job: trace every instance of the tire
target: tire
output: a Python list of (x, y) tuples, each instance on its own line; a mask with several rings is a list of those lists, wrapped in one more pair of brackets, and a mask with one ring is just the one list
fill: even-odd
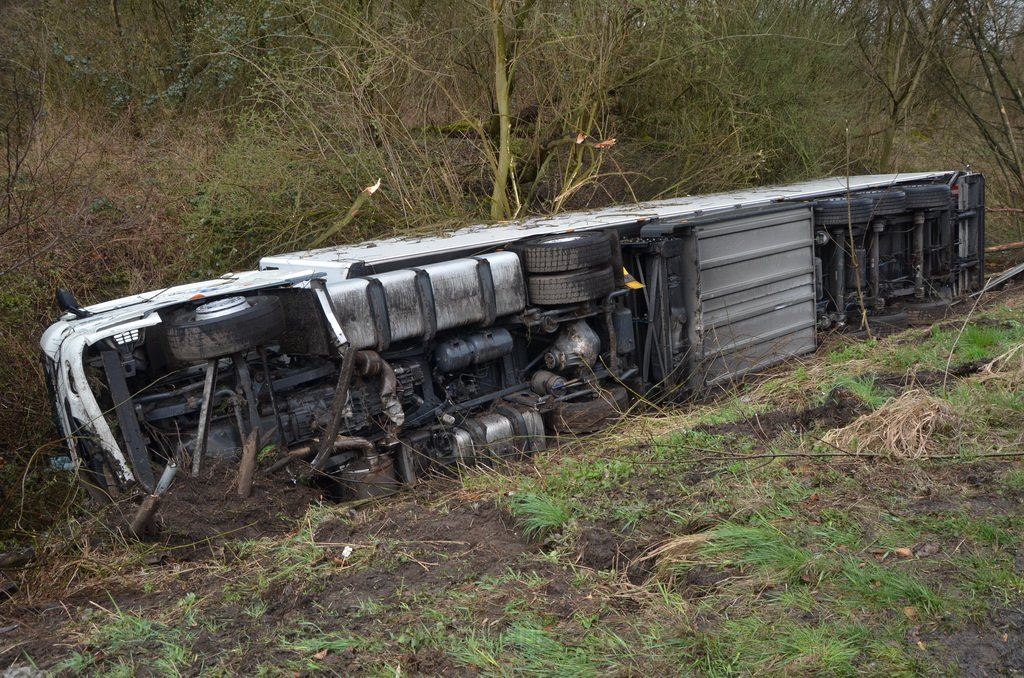
[(950, 302), (946, 300), (938, 300), (940, 301), (927, 302), (915, 304), (907, 307), (907, 312), (908, 320), (913, 324), (924, 325), (928, 325), (945, 318), (950, 308)]
[(547, 413), (545, 418), (547, 426), (558, 433), (575, 434), (585, 434), (602, 430), (619, 418), (629, 408), (629, 392), (623, 386), (612, 386), (591, 400), (580, 402), (566, 402), (558, 404), (553, 410)]
[(951, 204), (951, 190), (946, 184), (925, 184), (908, 186), (902, 188), (906, 195), (906, 204), (908, 210), (948, 209)]
[(607, 264), (611, 257), (611, 239), (609, 234), (603, 232), (585, 231), (584, 232), (556, 234), (537, 237), (508, 247), (518, 254), (527, 273), (559, 273), (586, 269)]
[(900, 332), (904, 330), (908, 327), (908, 317), (906, 312), (898, 312), (890, 314), (874, 316), (869, 316), (868, 321), (872, 335), (876, 337), (883, 337), (892, 335)]
[(527, 287), (531, 304), (541, 306), (555, 306), (580, 303), (604, 297), (615, 289), (615, 280), (613, 270), (609, 265), (604, 267), (555, 275), (535, 275), (527, 277)]
[(167, 340), (170, 353), (179, 360), (187, 362), (199, 362), (229, 355), (267, 343), (281, 334), (285, 326), (284, 314), (278, 298), (274, 296), (248, 297), (238, 310), (214, 317), (204, 318), (197, 311), (204, 306), (177, 312), (169, 320), (167, 331)]
[(818, 226), (844, 226), (849, 223), (858, 224), (866, 223), (870, 219), (874, 202), (870, 199), (858, 196), (851, 196), (848, 201), (847, 197), (833, 198), (826, 198), (817, 201), (814, 208), (815, 221)]
[(872, 201), (871, 218), (877, 217), (894, 215), (903, 213), (907, 210), (906, 199), (906, 195), (903, 191), (889, 190), (885, 191), (868, 191), (858, 194)]

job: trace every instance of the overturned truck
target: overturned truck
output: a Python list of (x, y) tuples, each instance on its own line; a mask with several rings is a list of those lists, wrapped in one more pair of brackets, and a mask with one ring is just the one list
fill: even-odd
[(413, 481), (428, 469), (541, 451), (552, 434), (596, 431), (638, 396), (679, 400), (816, 348), (817, 333), (830, 328), (871, 328), (879, 332), (939, 313), (954, 299), (983, 286), (984, 177), (968, 171), (830, 178), (788, 186), (678, 199), (459, 230), (445, 237), (385, 240), (263, 258), (258, 270), (155, 291), (82, 308), (63, 290), (57, 297), (64, 314), (41, 338), (45, 368), (60, 429), (85, 485), (99, 498), (126, 491), (154, 492), (166, 469), (179, 466), (197, 475), (213, 459), (234, 461), (252, 439), (277, 448), (274, 468), (307, 476), (338, 497), (367, 497)]

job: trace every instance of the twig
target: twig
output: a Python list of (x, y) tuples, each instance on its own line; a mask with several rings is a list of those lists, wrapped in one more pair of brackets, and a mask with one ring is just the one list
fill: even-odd
[(440, 563), (425, 562), (419, 560), (410, 554), (404, 551), (398, 551), (396, 555), (404, 556), (424, 569), (424, 570), (429, 572), (429, 566), (436, 566)]

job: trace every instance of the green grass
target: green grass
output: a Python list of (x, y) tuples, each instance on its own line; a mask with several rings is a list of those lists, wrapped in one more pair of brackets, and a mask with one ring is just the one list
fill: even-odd
[(856, 659), (862, 654), (863, 630), (858, 628), (832, 625), (780, 624), (761, 615), (752, 615), (723, 622), (720, 633), (703, 633), (696, 636), (688, 653), (693, 665), (701, 674), (709, 676), (764, 675), (808, 675), (849, 676), (858, 674)]
[(797, 580), (809, 570), (814, 558), (812, 553), (796, 545), (788, 535), (776, 526), (759, 521), (759, 525), (722, 524), (711, 531), (708, 541), (699, 550), (699, 555), (720, 566), (732, 566), (768, 574), (777, 574), (788, 580)]
[(662, 436), (654, 440), (652, 451), (657, 459), (669, 460), (683, 456), (698, 456), (702, 453), (709, 451), (723, 451), (726, 441), (723, 436), (696, 430), (681, 430)]
[(993, 359), (1015, 345), (1024, 341), (1024, 326), (1016, 319), (1010, 320), (1004, 319), (996, 324), (986, 324), (994, 321), (982, 317), (962, 326), (936, 326), (917, 336), (909, 336), (907, 340), (892, 347), (883, 354), (875, 357), (884, 365), (900, 370), (915, 368), (920, 369), (944, 370), (947, 366)]
[(1014, 491), (1019, 492), (1024, 491), (1024, 469), (1010, 469), (1005, 475), (1003, 481), (1006, 487)]
[(840, 567), (841, 576), (845, 581), (839, 581), (839, 589), (848, 596), (839, 603), (844, 606), (854, 605), (861, 606), (870, 606), (880, 610), (899, 610), (906, 607), (912, 607), (929, 615), (937, 614), (943, 609), (944, 601), (932, 588), (915, 577), (899, 570), (896, 565), (885, 567), (869, 560), (847, 559)]
[(527, 492), (513, 497), (511, 504), (512, 512), (522, 528), (524, 537), (532, 541), (538, 541), (564, 529), (573, 517), (573, 510), (568, 504), (550, 496), (531, 492)]
[(449, 655), (459, 663), (489, 676), (567, 676), (582, 678), (634, 673), (637, 666), (648, 664), (669, 667), (676, 652), (671, 633), (659, 624), (652, 624), (644, 637), (628, 639), (606, 628), (596, 628), (594, 617), (578, 617), (556, 625), (553, 620), (545, 621), (532, 614), (518, 615), (502, 632), (490, 633), (471, 630), (452, 642), (448, 649)]
[(360, 641), (340, 632), (325, 632), (317, 626), (310, 624), (303, 624), (300, 631), (304, 633), (290, 640), (284, 641), (279, 645), (281, 649), (303, 655), (313, 655), (322, 651), (341, 652), (361, 645), (363, 641)]
[(1012, 515), (972, 515), (966, 512), (935, 515), (921, 515), (908, 518), (905, 526), (894, 533), (894, 537), (908, 543), (927, 537), (931, 539), (941, 539), (953, 536), (963, 540), (970, 545), (990, 548), (996, 551), (1019, 546), (1024, 538), (1024, 517)]
[(975, 361), (994, 358), (998, 354), (997, 349), (1010, 341), (1013, 335), (1010, 330), (1004, 328), (989, 326), (968, 325), (964, 329), (957, 344), (956, 349), (958, 356), (965, 361)]
[(871, 409), (876, 410), (890, 400), (891, 396), (880, 387), (873, 376), (865, 375), (855, 377), (844, 375), (837, 379), (829, 390), (831, 391), (837, 388), (845, 388), (851, 392)]
[(865, 341), (858, 341), (850, 343), (838, 349), (833, 350), (827, 357), (827, 363), (834, 365), (841, 365), (853, 360), (860, 360), (865, 359), (871, 356), (878, 345), (878, 340), (873, 338)]
[[(86, 634), (85, 644), (90, 650), (86, 652), (75, 651), (53, 669), (55, 673), (65, 672), (76, 675), (98, 673), (99, 662), (104, 661), (102, 672), (106, 675), (136, 675), (146, 667), (151, 667), (160, 675), (183, 675), (197, 661), (197, 655), (190, 649), (195, 635), (184, 629), (141, 614), (121, 610), (115, 606), (113, 611), (95, 611), (94, 617), (107, 617), (93, 623), (91, 630)], [(115, 661), (113, 666), (104, 663), (108, 655)]]

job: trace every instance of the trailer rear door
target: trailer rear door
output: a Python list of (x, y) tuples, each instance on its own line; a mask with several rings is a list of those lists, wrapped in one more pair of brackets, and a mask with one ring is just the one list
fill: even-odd
[(700, 324), (701, 368), (707, 385), (719, 384), (815, 349), (815, 290), (811, 207), (807, 205), (787, 206), (731, 217), (722, 217), (695, 224), (698, 242), (700, 281)]

